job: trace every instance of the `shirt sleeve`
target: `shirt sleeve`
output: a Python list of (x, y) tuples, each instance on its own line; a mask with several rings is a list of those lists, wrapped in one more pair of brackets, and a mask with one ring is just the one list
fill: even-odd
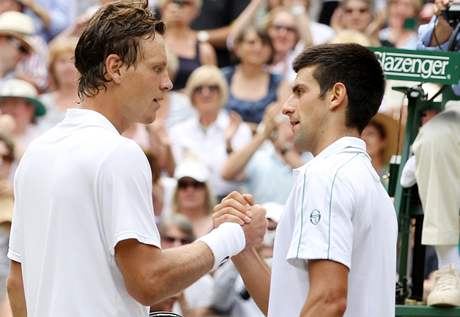
[(17, 184), (19, 178), (18, 175), (20, 172), (20, 166), (19, 164), (14, 180), (14, 197), (16, 197), (14, 204), (13, 213), (12, 224), (10, 232), (8, 256), (9, 259), (17, 262), (22, 263), (23, 259), (24, 251), (24, 226), (23, 213), (20, 207), (20, 199), (19, 193), (17, 189), (18, 185)]
[(352, 220), (353, 212), (353, 192), (342, 175), (338, 172), (323, 171), (319, 170), (314, 171), (310, 170), (304, 176), (299, 202), (296, 206), (293, 236), (288, 252), (287, 261), (294, 266), (304, 267), (305, 261), (319, 259), (336, 261), (350, 268), (351, 263), (353, 240), (353, 225)]
[(152, 178), (147, 159), (139, 146), (132, 141), (125, 140), (103, 161), (98, 174), (97, 189), (100, 217), (108, 250), (113, 256), (115, 247), (121, 240), (135, 239), (142, 243), (160, 247), (160, 236), (155, 223), (152, 198)]

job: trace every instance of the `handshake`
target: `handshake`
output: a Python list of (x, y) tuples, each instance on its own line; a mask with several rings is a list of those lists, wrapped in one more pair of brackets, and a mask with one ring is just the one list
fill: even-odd
[(226, 222), (232, 222), (241, 225), (244, 232), (246, 244), (246, 248), (257, 246), (262, 244), (267, 227), (266, 210), (262, 206), (254, 204), (252, 196), (247, 194), (242, 194), (235, 191), (225, 197), (220, 203), (215, 206), (212, 218), (213, 222), (213, 227), (216, 228), (220, 225)]

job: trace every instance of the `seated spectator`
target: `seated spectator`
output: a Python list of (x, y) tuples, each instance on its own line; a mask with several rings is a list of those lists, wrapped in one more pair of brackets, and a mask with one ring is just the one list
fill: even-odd
[(51, 91), (41, 96), (40, 98), (47, 108), (47, 113), (40, 122), (42, 124), (50, 128), (57, 124), (64, 119), (65, 113), (67, 109), (77, 107), (79, 100), (77, 91), (79, 74), (74, 64), (74, 54), (77, 43), (77, 38), (61, 38), (54, 41), (50, 44), (49, 51), (48, 67), (51, 84)]
[(375, 13), (373, 0), (343, 0), (334, 13), (331, 22), (331, 26), (334, 28), (336, 32), (349, 31), (353, 31), (361, 33), (368, 37), (373, 45), (380, 45), (378, 38), (378, 33), (384, 22), (384, 15)]
[(272, 105), (267, 109), (261, 129), (259, 129), (250, 142), (237, 151), (233, 152), (226, 161), (221, 171), (223, 179), (230, 180), (245, 180), (244, 188), (247, 192), (253, 195), (255, 201), (262, 203), (270, 202), (285, 203), (291, 190), (294, 180), (292, 173), (292, 169), (297, 168), (304, 164), (304, 160), (297, 151), (293, 148), (293, 135), (291, 127), (286, 118), (282, 118), (277, 105)]
[(184, 161), (176, 168), (175, 177), (177, 181), (177, 185), (173, 195), (172, 209), (173, 213), (184, 215), (192, 224), (195, 236), (200, 237), (208, 233), (212, 228), (212, 221), (210, 217), (214, 204), (214, 199), (207, 183), (209, 179), (209, 172), (205, 166), (191, 158), (189, 158)]
[(389, 25), (379, 33), (380, 40), (383, 46), (405, 49), (416, 49), (417, 45), (417, 31), (416, 33), (418, 19), (418, 15), (421, 9), (421, 0), (390, 0), (387, 7), (388, 15), (387, 24)]
[[(388, 182), (389, 164), (392, 154), (396, 154), (398, 150), (397, 146), (398, 142), (398, 129), (399, 131), (398, 123), (389, 116), (379, 112), (369, 123), (364, 129), (361, 134), (361, 138), (366, 142), (366, 150), (371, 158), (372, 164), (386, 188), (388, 187)], [(405, 130), (402, 127), (401, 130)]]
[(216, 65), (217, 63), (214, 49), (210, 44), (199, 40), (197, 36), (197, 32), (191, 29), (191, 23), (196, 18), (199, 13), (200, 8), (202, 4), (201, 0), (184, 0), (180, 1), (168, 0), (162, 0), (160, 4), (160, 9), (162, 18), (166, 25), (165, 41), (167, 46), (178, 58), (179, 64), (176, 75), (174, 79), (173, 86), (173, 90), (180, 90), (184, 88), (188, 78), (195, 69), (202, 65)]
[(37, 119), (46, 114), (46, 109), (42, 102), (38, 99), (38, 94), (36, 89), (32, 85), (25, 81), (17, 79), (11, 79), (3, 82), (0, 86), (0, 110), (3, 114), (7, 114), (13, 117), (15, 124), (15, 128), (12, 135), (17, 147), (18, 147), (19, 158), (32, 140), (43, 132), (43, 129), (37, 125)]
[(205, 65), (195, 70), (188, 80), (185, 92), (189, 97), (198, 115), (172, 127), (170, 131), (171, 144), (176, 164), (180, 164), (185, 157), (190, 153), (201, 161), (210, 170), (209, 184), (215, 194), (222, 197), (239, 187), (239, 183), (224, 181), (220, 175), (221, 168), (229, 152), (239, 149), (251, 139), (251, 132), (247, 124), (238, 124), (223, 108), (227, 101), (228, 89), (225, 79), (217, 66)]
[(271, 74), (266, 67), (271, 62), (274, 52), (271, 40), (265, 32), (252, 28), (246, 28), (236, 37), (233, 50), (239, 61), (238, 65), (225, 68), (222, 70), (229, 86), (229, 99), (225, 109), (230, 111), (234, 111), (240, 115), (243, 121), (250, 123), (253, 130), (262, 119), (265, 110), (268, 105), (277, 100), (281, 102), (287, 98), (288, 94), (288, 85), (282, 79), (280, 75)]
[[(208, 312), (208, 308), (211, 304), (212, 292), (214, 288), (214, 282), (211, 276), (207, 274), (187, 288), (181, 293), (173, 296), (173, 300), (169, 300), (169, 304), (173, 304), (173, 307), (167, 307), (163, 306), (162, 310), (172, 311), (179, 314), (186, 316), (200, 317), (209, 316)], [(165, 249), (183, 246), (193, 242), (196, 237), (194, 233), (192, 224), (182, 215), (175, 214), (159, 223), (159, 228), (161, 239), (162, 248)], [(151, 307), (151, 311), (157, 310), (161, 307)]]

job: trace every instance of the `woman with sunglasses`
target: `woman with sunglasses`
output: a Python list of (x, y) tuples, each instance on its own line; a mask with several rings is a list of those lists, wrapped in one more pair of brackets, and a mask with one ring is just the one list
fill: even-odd
[(202, 65), (216, 65), (216, 55), (212, 46), (203, 39), (198, 37), (198, 33), (191, 28), (192, 21), (198, 16), (202, 2), (201, 0), (163, 0), (159, 2), (160, 11), (163, 20), (167, 26), (165, 35), (164, 36), (167, 47), (179, 58), (179, 65), (177, 73), (173, 83), (173, 90), (179, 90), (184, 88), (188, 78), (193, 71), (195, 69)]
[(200, 67), (193, 72), (188, 80), (185, 92), (198, 114), (177, 125), (173, 126), (170, 131), (170, 140), (175, 161), (178, 166), (188, 157), (192, 156), (201, 162), (209, 171), (209, 184), (216, 196), (221, 197), (239, 188), (240, 183), (223, 180), (220, 173), (224, 163), (229, 153), (240, 148), (249, 142), (251, 138), (251, 131), (247, 125), (238, 121), (236, 117), (223, 109), (228, 99), (228, 89), (226, 81), (221, 71), (216, 66), (206, 65)]

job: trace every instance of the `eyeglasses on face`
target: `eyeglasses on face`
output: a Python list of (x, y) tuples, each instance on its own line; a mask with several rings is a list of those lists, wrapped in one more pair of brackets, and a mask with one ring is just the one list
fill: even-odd
[(173, 243), (179, 242), (182, 245), (188, 244), (193, 242), (186, 238), (182, 238), (176, 237), (169, 235), (165, 235), (167, 236), (163, 236), (162, 238), (164, 241), (172, 244)]
[(219, 86), (217, 85), (200, 85), (196, 87), (195, 86), (194, 91), (193, 89), (194, 93), (202, 93), (206, 90), (208, 90), (210, 92), (214, 92), (212, 93), (219, 92)]
[(287, 32), (294, 33), (298, 32), (297, 31), (297, 30), (294, 26), (290, 26), (281, 24), (274, 24), (270, 27), (277, 31), (281, 31), (283, 30)]
[(14, 45), (20, 52), (24, 54), (28, 54), (29, 52), (29, 50), (21, 41), (16, 38), (12, 36), (7, 36), (6, 38), (8, 42)]
[(178, 181), (178, 189), (186, 189), (190, 187), (191, 187), (195, 189), (199, 189), (204, 188), (205, 184), (205, 183), (197, 181), (193, 179), (182, 179)]

